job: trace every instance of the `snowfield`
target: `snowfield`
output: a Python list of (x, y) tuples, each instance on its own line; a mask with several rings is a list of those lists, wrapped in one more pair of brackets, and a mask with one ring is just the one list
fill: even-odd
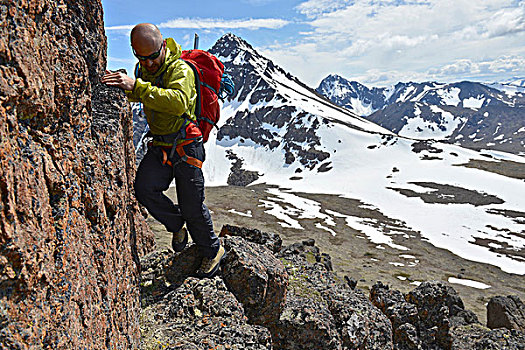
[[(272, 193), (278, 200), (262, 204), (269, 208), (269, 212), (290, 227), (302, 229), (294, 217), (314, 217), (330, 222), (330, 217), (316, 209), (315, 203), (289, 192), (323, 193), (339, 195), (360, 200), (378, 209), (386, 216), (405, 222), (408, 227), (419, 232), (435, 246), (446, 249), (466, 259), (493, 264), (510, 273), (525, 274), (525, 261), (514, 259), (492, 252), (488, 248), (472, 244), (475, 237), (503, 242), (518, 250), (525, 248), (525, 239), (499, 231), (504, 228), (514, 232), (524, 232), (525, 225), (503, 216), (489, 213), (489, 209), (521, 211), (525, 206), (525, 185), (523, 181), (475, 169), (454, 165), (465, 164), (471, 159), (488, 159), (478, 153), (449, 144), (433, 144), (444, 152), (438, 154), (444, 159), (436, 160), (421, 160), (421, 155), (411, 151), (412, 140), (395, 138), (385, 146), (380, 135), (363, 133), (340, 125), (332, 125), (319, 128), (324, 149), (331, 153), (332, 170), (322, 173), (315, 170), (300, 173), (302, 180), (291, 180), (300, 165), (284, 166), (284, 154), (278, 150), (269, 151), (262, 147), (255, 147), (237, 142), (226, 145), (210, 143), (208, 147), (208, 158), (204, 169), (207, 187), (225, 185), (230, 171), (230, 163), (225, 156), (226, 150), (231, 150), (245, 161), (245, 169), (256, 171), (264, 175), (255, 182), (278, 185), (281, 189)], [(416, 197), (406, 197), (390, 188), (409, 189), (420, 191), (424, 190), (412, 182), (431, 182), (439, 184), (447, 184), (497, 196), (505, 203), (480, 206), (465, 204), (449, 204), (427, 203)], [(346, 218), (348, 226), (362, 232), (374, 243), (395, 246), (388, 235), (367, 222), (358, 218)], [(519, 162), (525, 162), (522, 157), (491, 152), (497, 156)], [(337, 234), (337, 230), (327, 224), (331, 231)], [(375, 149), (368, 149), (368, 145), (377, 145)], [(342, 214), (332, 213), (332, 218)], [(295, 208), (285, 210), (286, 206)]]

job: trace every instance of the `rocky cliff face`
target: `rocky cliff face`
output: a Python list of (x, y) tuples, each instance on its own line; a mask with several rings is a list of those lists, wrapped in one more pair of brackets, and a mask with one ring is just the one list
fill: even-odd
[(135, 170), (133, 149), (131, 112), (122, 92), (99, 85), (98, 78), (104, 71), (106, 60), (106, 39), (103, 31), (102, 8), (100, 1), (7, 0), (0, 5), (0, 309), (0, 348), (18, 349), (31, 348), (73, 349), (88, 348), (134, 348), (138, 347), (139, 277), (138, 256), (152, 248), (153, 241), (132, 194), (132, 186)]

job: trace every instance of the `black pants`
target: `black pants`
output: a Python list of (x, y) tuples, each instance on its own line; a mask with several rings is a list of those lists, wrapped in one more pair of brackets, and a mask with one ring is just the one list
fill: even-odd
[[(149, 147), (137, 170), (134, 187), (137, 200), (144, 205), (152, 216), (164, 225), (169, 232), (178, 232), (185, 223), (194, 243), (199, 247), (201, 255), (210, 257), (215, 256), (219, 248), (219, 241), (213, 229), (213, 225), (209, 211), (204, 203), (204, 181), (203, 174), (201, 169), (182, 161), (175, 151), (172, 167), (167, 164), (162, 164), (163, 157), (161, 147)], [(183, 147), (187, 155), (204, 161), (205, 156), (203, 142), (193, 142)], [(163, 192), (168, 189), (174, 177), (175, 179), (178, 205), (173, 203)]]

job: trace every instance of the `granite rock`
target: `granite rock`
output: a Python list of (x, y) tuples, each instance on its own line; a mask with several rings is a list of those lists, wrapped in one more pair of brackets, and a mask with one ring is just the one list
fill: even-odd
[(279, 256), (284, 263), (290, 277), (287, 302), (279, 321), (270, 327), (277, 348), (294, 349), (393, 349), (392, 334), (392, 327), (387, 317), (380, 312), (361, 291), (352, 289), (345, 281), (338, 278), (325, 263), (315, 258), (321, 254), (313, 239), (293, 244), (282, 248)]
[(226, 237), (223, 242), (227, 253), (222, 265), (222, 274), (226, 285), (241, 302), (251, 323), (263, 325), (272, 324), (278, 320), (285, 303), (288, 283), (288, 274), (283, 264), (265, 246), (246, 241), (241, 237)]
[(138, 344), (139, 287), (139, 256), (153, 248), (154, 241), (132, 191), (135, 172), (131, 112), (122, 90), (101, 86), (98, 81), (106, 66), (106, 38), (104, 34), (103, 13), (100, 1), (5, 0), (0, 7), (0, 167), (0, 342), (2, 348), (16, 349), (37, 348), (69, 349), (92, 348), (135, 348)]
[(272, 348), (270, 334), (267, 328), (249, 324), (243, 306), (228, 289), (220, 276), (200, 280), (190, 276), (194, 271), (190, 263), (184, 266), (176, 264), (182, 264), (185, 258), (191, 259), (191, 255), (197, 252), (193, 245), (181, 252), (176, 254), (167, 249), (156, 251), (142, 258), (142, 267), (141, 293), (143, 309), (141, 316), (141, 347), (149, 349), (248, 349), (259, 350)]
[(278, 253), (282, 247), (282, 240), (278, 234), (274, 233), (263, 232), (259, 230), (255, 229), (251, 229), (229, 225), (224, 225), (221, 230), (220, 236), (239, 236), (243, 238), (248, 241), (266, 246), (269, 249), (274, 253)]

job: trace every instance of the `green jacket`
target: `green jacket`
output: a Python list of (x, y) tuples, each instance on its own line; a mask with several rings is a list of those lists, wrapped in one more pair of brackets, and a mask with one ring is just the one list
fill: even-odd
[[(195, 86), (194, 74), (191, 68), (180, 58), (182, 50), (180, 45), (171, 38), (166, 38), (166, 54), (164, 62), (155, 74), (150, 73), (141, 66), (141, 78), (136, 78), (135, 86), (132, 91), (126, 91), (126, 95), (131, 102), (142, 102), (149, 127), (151, 131), (154, 135), (166, 135), (174, 133), (180, 130), (185, 120), (182, 116), (185, 112), (191, 120), (196, 120), (195, 113), (195, 108), (197, 96)], [(153, 83), (163, 74), (161, 87), (154, 86)], [(162, 144), (157, 141), (156, 144)]]

